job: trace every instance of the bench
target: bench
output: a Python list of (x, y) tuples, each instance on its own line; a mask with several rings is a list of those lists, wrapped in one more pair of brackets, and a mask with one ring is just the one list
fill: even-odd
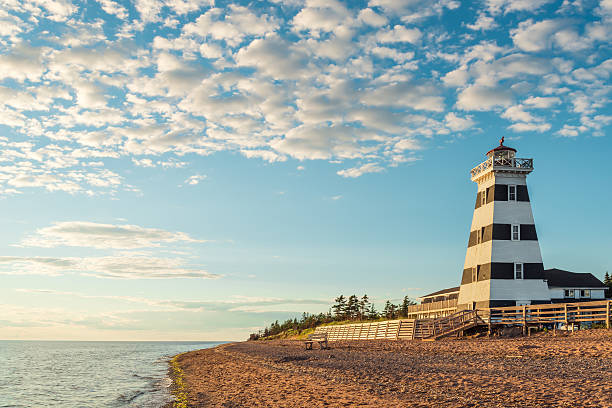
[(327, 333), (313, 333), (309, 335), (307, 340), (305, 340), (305, 345), (307, 350), (312, 350), (312, 347), (314, 342), (318, 342), (320, 346), (321, 349), (328, 349), (328, 340)]

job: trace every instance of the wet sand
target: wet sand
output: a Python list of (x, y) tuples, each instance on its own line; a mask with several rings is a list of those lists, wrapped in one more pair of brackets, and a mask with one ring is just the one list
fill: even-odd
[(235, 343), (187, 353), (177, 359), (184, 372), (190, 407), (346, 407), (350, 406), (387, 407), (612, 407), (612, 331), (593, 330), (564, 335), (541, 334), (527, 338), (498, 339), (446, 339), (435, 342), (407, 341), (351, 341), (330, 343), (331, 350), (306, 350), (302, 341), (268, 341)]

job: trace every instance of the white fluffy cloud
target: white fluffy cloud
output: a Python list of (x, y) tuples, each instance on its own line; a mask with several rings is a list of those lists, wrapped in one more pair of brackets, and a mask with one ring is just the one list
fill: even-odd
[(200, 243), (205, 241), (195, 239), (183, 232), (173, 232), (160, 229), (142, 227), (128, 224), (122, 225), (107, 224), (77, 221), (57, 222), (50, 226), (39, 229), (32, 235), (26, 238), (20, 244), (24, 246), (45, 247), (69, 246), (78, 247), (128, 249), (152, 247), (157, 247), (164, 243), (173, 243), (177, 242), (190, 243)]
[(356, 167), (355, 167), (338, 171), (337, 174), (343, 177), (348, 178), (356, 178), (368, 173), (378, 173), (384, 171), (384, 169), (375, 163), (369, 163)]
[(417, 28), (408, 28), (404, 26), (400, 25), (395, 25), (393, 28), (385, 30), (380, 31), (376, 36), (377, 40), (382, 43), (396, 43), (405, 42), (415, 44), (417, 44), (422, 36), (421, 31)]
[(502, 107), (510, 105), (513, 100), (513, 96), (508, 90), (501, 88), (493, 88), (477, 85), (473, 85), (460, 92), (457, 99), (457, 107), (464, 110), (489, 110), (498, 107)]
[(101, 278), (128, 279), (156, 279), (189, 278), (212, 279), (220, 278), (220, 276), (197, 267), (186, 265), (183, 260), (174, 258), (162, 258), (147, 256), (124, 256), (90, 257), (77, 258), (73, 257), (60, 258), (48, 257), (30, 257), (0, 256), (0, 274), (11, 275), (36, 275), (57, 276), (74, 273)]

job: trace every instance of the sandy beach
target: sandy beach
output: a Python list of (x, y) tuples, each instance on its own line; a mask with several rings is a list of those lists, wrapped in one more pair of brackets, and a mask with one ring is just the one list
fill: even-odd
[(447, 339), (434, 342), (408, 341), (358, 341), (330, 343), (331, 350), (305, 350), (302, 341), (267, 341), (234, 343), (187, 353), (176, 359), (184, 372), (190, 406), (195, 407), (338, 407), (342, 406), (403, 407), (612, 407), (612, 331), (592, 330), (554, 336), (550, 333), (509, 339)]

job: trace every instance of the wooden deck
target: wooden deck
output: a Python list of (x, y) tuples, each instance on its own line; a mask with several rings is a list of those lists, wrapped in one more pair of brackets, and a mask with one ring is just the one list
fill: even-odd
[(608, 300), (585, 302), (530, 305), (493, 308), (487, 309), (479, 312), (482, 318), (490, 324), (495, 325), (520, 325), (524, 326), (531, 325), (555, 323), (561, 323), (567, 325), (575, 323), (591, 322), (594, 323), (605, 323), (607, 328), (610, 328), (611, 318), (612, 300)]
[(573, 324), (586, 322), (599, 323), (605, 323), (607, 328), (611, 327), (612, 313), (612, 300), (604, 300), (588, 302), (515, 306), (485, 309), (479, 310), (468, 310), (450, 313), (446, 309), (443, 316), (435, 319), (403, 319), (366, 323), (359, 323), (344, 325), (321, 326), (316, 328), (315, 333), (320, 334), (327, 334), (329, 341), (350, 340), (375, 340), (379, 339), (396, 340), (404, 339), (409, 340), (419, 339), (428, 340), (435, 340), (446, 336), (455, 335), (476, 326), (489, 326), (489, 331), (494, 326), (523, 326), (525, 333), (528, 327), (545, 324), (563, 324), (567, 327)]

